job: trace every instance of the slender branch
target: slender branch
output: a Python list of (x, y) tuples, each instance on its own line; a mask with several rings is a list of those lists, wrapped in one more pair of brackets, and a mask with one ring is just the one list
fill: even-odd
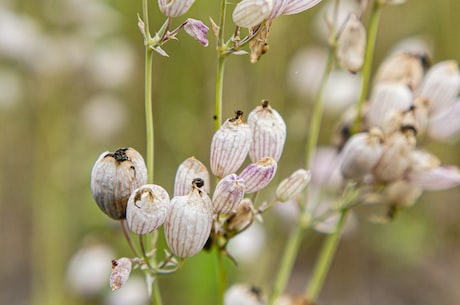
[(216, 248), (217, 256), (218, 272), (219, 282), (219, 286), (218, 305), (223, 305), (224, 295), (226, 288), (227, 285), (226, 270), (224, 262), (224, 256), (223, 251), (219, 250), (221, 249)]
[(127, 222), (123, 219), (121, 219), (120, 222), (121, 227), (124, 235), (130, 247), (134, 254), (135, 255), (138, 257), (141, 255), (135, 246), (127, 228), (126, 223)]
[(217, 131), (220, 127), (222, 123), (222, 115), (223, 93), (223, 81), (224, 77), (225, 55), (223, 55), (219, 53), (218, 55), (217, 70), (216, 78), (215, 97), (215, 111), (214, 116), (215, 122), (214, 130)]

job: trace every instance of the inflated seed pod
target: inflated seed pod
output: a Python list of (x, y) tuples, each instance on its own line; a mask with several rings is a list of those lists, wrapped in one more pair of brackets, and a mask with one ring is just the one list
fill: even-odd
[(256, 192), (264, 188), (272, 180), (276, 173), (277, 167), (277, 163), (274, 159), (270, 157), (266, 157), (255, 163), (248, 165), (242, 172), (239, 177), (245, 181), (245, 193), (251, 193)]
[(128, 201), (126, 217), (128, 226), (132, 231), (138, 234), (147, 234), (159, 228), (164, 222), (169, 211), (170, 205), (170, 199), (168, 194), (165, 189), (160, 186), (152, 184), (146, 184), (133, 191)]
[(243, 117), (243, 112), (238, 110), (234, 118), (227, 119), (217, 132), (214, 134), (211, 145), (211, 151), (210, 162), (212, 173), (219, 178), (221, 178), (237, 171), (244, 161), (248, 153), (251, 143), (251, 130), (248, 124), (245, 123)]
[(286, 202), (292, 198), (296, 196), (307, 186), (311, 179), (311, 171), (303, 169), (298, 169), (288, 177), (280, 182), (275, 192), (277, 200), (281, 202)]
[(212, 204), (210, 199), (206, 193), (202, 190), (203, 183), (203, 179), (196, 179), (193, 183), (194, 187), (188, 195), (174, 197), (171, 201), (171, 207), (164, 225), (166, 240), (169, 248), (173, 254), (179, 257), (184, 258), (190, 257), (196, 255), (204, 246), (211, 232), (212, 220)]
[(223, 178), (217, 185), (212, 198), (213, 209), (215, 213), (219, 213), (226, 214), (232, 211), (241, 200), (243, 199), (245, 187), (245, 181), (239, 177), (235, 174), (231, 174)]
[(117, 220), (126, 218), (126, 207), (129, 197), (134, 189), (139, 187), (147, 182), (147, 171), (145, 163), (141, 155), (134, 148), (120, 148), (113, 153), (105, 152), (100, 155), (93, 167), (91, 175), (91, 191), (94, 199), (101, 210), (110, 217)]
[(233, 214), (226, 220), (225, 225), (225, 229), (227, 234), (229, 238), (248, 228), (254, 221), (255, 213), (254, 207), (252, 201), (248, 198), (244, 198), (237, 206)]
[(259, 24), (268, 17), (272, 9), (274, 1), (266, 0), (243, 0), (236, 5), (232, 15), (233, 22), (240, 27), (246, 28), (250, 28)]
[(210, 176), (208, 171), (204, 164), (198, 160), (194, 157), (190, 157), (181, 163), (178, 168), (176, 174), (175, 179), (174, 192), (174, 196), (178, 196), (187, 195), (190, 191), (192, 187), (192, 182), (195, 178), (199, 178), (203, 179), (204, 183), (203, 189), (206, 193), (210, 193)]
[(271, 157), (278, 162), (282, 153), (286, 138), (286, 125), (280, 114), (270, 106), (268, 100), (263, 100), (260, 105), (249, 114), (248, 119), (248, 123), (252, 132), (252, 140), (249, 151), (249, 156), (252, 162), (256, 162), (265, 157)]
[(121, 258), (116, 260), (112, 260), (112, 270), (110, 278), (110, 286), (113, 291), (116, 290), (120, 289), (128, 279), (130, 275), (132, 268), (132, 263), (131, 259), (123, 257), (124, 258)]
[(158, 0), (158, 4), (161, 12), (167, 16), (170, 17), (177, 17), (182, 15), (186, 13), (194, 2), (196, 1), (194, 0), (173, 0), (175, 1), (167, 0)]
[(364, 62), (365, 49), (366, 45), (366, 29), (356, 14), (352, 13), (346, 22), (344, 27), (339, 36), (337, 43), (337, 52), (336, 52), (339, 63), (341, 67), (353, 73), (359, 72)]

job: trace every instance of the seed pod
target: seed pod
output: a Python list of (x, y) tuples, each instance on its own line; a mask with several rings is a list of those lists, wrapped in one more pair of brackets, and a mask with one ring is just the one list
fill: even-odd
[(168, 246), (175, 255), (182, 258), (190, 257), (196, 255), (204, 246), (211, 232), (212, 220), (212, 204), (210, 199), (206, 193), (200, 189), (203, 183), (202, 179), (195, 179), (192, 191), (187, 195), (174, 197), (171, 201), (171, 207), (165, 223), (165, 235)]
[(422, 193), (422, 190), (417, 186), (407, 181), (403, 180), (398, 180), (391, 183), (386, 186), (383, 193), (388, 204), (392, 205), (408, 207), (412, 206), (415, 203)]
[(369, 133), (365, 132), (356, 134), (349, 139), (342, 152), (342, 158), (341, 171), (344, 178), (358, 180), (363, 179), (366, 175), (370, 174), (381, 157), (383, 153), (383, 133), (377, 128), (372, 128)]
[(113, 153), (105, 152), (101, 154), (93, 167), (91, 175), (91, 190), (93, 197), (101, 210), (110, 217), (117, 220), (126, 218), (126, 207), (129, 197), (134, 189), (139, 187), (147, 182), (147, 171), (145, 163), (142, 157), (137, 151), (132, 148), (120, 148)]
[(259, 24), (269, 15), (273, 6), (273, 1), (267, 0), (243, 0), (237, 4), (234, 10), (232, 15), (233, 21), (237, 26), (245, 28), (250, 28)]
[(194, 2), (196, 1), (194, 0), (158, 0), (158, 4), (161, 12), (167, 16), (170, 17), (177, 17), (182, 15), (186, 13)]
[(287, 178), (282, 181), (278, 186), (276, 190), (276, 196), (278, 201), (282, 202), (286, 202), (292, 198), (296, 196), (307, 186), (311, 179), (311, 171), (303, 169), (298, 169)]
[(425, 190), (431, 191), (444, 190), (452, 188), (458, 186), (460, 183), (460, 171), (457, 167), (453, 166), (437, 166), (432, 168), (423, 170), (412, 170), (408, 173), (407, 177), (410, 183)]
[(256, 287), (247, 285), (237, 284), (232, 286), (225, 292), (224, 299), (224, 303), (227, 305), (262, 305), (267, 304), (265, 300), (266, 299), (264, 295), (260, 289)]
[(454, 104), (458, 95), (460, 88), (460, 74), (457, 62), (452, 60), (440, 62), (432, 66), (428, 71), (419, 89), (419, 95), (428, 99), (429, 101), (429, 110), (431, 114), (437, 114), (447, 109)]
[(254, 207), (252, 202), (249, 198), (244, 198), (236, 208), (235, 212), (226, 220), (226, 231), (229, 238), (235, 235), (249, 227), (253, 223), (255, 215)]
[(255, 163), (250, 164), (245, 168), (239, 176), (245, 181), (245, 193), (251, 193), (256, 192), (264, 188), (272, 180), (276, 173), (277, 167), (277, 163), (274, 159), (270, 157), (266, 157)]
[(248, 123), (252, 131), (252, 142), (249, 151), (249, 155), (252, 162), (256, 162), (265, 157), (271, 157), (278, 162), (282, 153), (286, 138), (286, 125), (283, 119), (276, 110), (271, 108), (267, 100), (263, 100), (260, 106), (256, 107), (248, 116)]
[(366, 45), (366, 30), (364, 26), (356, 15), (357, 14), (351, 14), (346, 22), (344, 27), (339, 36), (337, 44), (337, 57), (341, 67), (353, 73), (359, 72), (364, 62), (365, 49)]
[(441, 141), (456, 139), (460, 131), (460, 120), (458, 119), (460, 116), (460, 101), (457, 101), (456, 103), (444, 111), (443, 111), (429, 119), (428, 135), (432, 138)]
[(243, 119), (243, 111), (236, 111), (236, 117), (227, 120), (214, 135), (211, 144), (211, 155), (210, 162), (212, 173), (219, 178), (221, 178), (237, 171), (247, 156), (251, 142), (251, 130), (248, 124), (245, 123)]
[(132, 268), (132, 263), (130, 259), (128, 258), (121, 258), (117, 260), (112, 260), (112, 272), (110, 278), (110, 286), (113, 291), (118, 289), (121, 288), (128, 279), (130, 275)]
[(176, 174), (175, 179), (174, 192), (174, 196), (180, 196), (187, 195), (190, 191), (192, 187), (192, 183), (195, 178), (201, 178), (204, 182), (203, 190), (207, 193), (211, 192), (210, 191), (210, 178), (209, 173), (205, 165), (198, 160), (194, 157), (190, 157), (181, 163), (178, 168)]
[(219, 213), (226, 214), (232, 211), (241, 200), (243, 199), (245, 186), (244, 180), (239, 177), (235, 174), (231, 174), (223, 178), (217, 185), (213, 195), (212, 201), (214, 213)]
[(160, 186), (152, 184), (146, 184), (133, 191), (128, 201), (126, 217), (127, 217), (127, 224), (132, 231), (138, 234), (147, 234), (159, 228), (164, 222), (170, 207), (170, 199), (168, 193)]

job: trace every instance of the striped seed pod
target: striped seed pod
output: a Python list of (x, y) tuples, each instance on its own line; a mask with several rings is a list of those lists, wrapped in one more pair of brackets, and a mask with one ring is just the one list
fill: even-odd
[(244, 180), (239, 177), (235, 174), (232, 174), (225, 177), (219, 181), (213, 194), (212, 202), (213, 206), (214, 213), (219, 213), (226, 214), (232, 211), (241, 200), (243, 199), (245, 186)]
[(177, 17), (182, 15), (186, 13), (194, 2), (196, 1), (194, 0), (158, 0), (158, 4), (161, 12), (167, 16), (170, 17)]
[(287, 178), (282, 181), (278, 186), (275, 193), (278, 201), (282, 202), (286, 202), (292, 198), (296, 196), (307, 186), (311, 179), (311, 171), (303, 169), (299, 169), (294, 172)]
[(226, 220), (225, 227), (229, 238), (248, 228), (254, 221), (255, 213), (254, 207), (252, 201), (248, 198), (244, 198), (236, 208), (233, 214)]
[(168, 194), (165, 189), (160, 186), (152, 184), (146, 184), (135, 190), (133, 192), (129, 198), (127, 208), (127, 213), (126, 215), (128, 227), (134, 232), (138, 234), (147, 234), (159, 228), (164, 223), (170, 207), (170, 199)]
[(276, 173), (277, 167), (277, 163), (274, 159), (270, 157), (266, 157), (255, 163), (248, 165), (242, 172), (239, 176), (245, 181), (245, 193), (251, 193), (256, 192), (264, 188), (272, 180)]
[(187, 195), (190, 191), (192, 187), (192, 183), (195, 178), (199, 178), (203, 179), (204, 183), (203, 189), (206, 193), (210, 193), (210, 178), (209, 173), (205, 165), (194, 157), (190, 157), (181, 163), (178, 168), (176, 174), (175, 179), (174, 192), (174, 196), (180, 196)]
[(243, 0), (237, 4), (234, 10), (232, 15), (233, 21), (237, 26), (245, 28), (250, 28), (255, 26), (261, 23), (270, 13), (272, 9), (274, 1), (266, 0)]
[(347, 20), (339, 36), (337, 44), (337, 50), (336, 54), (341, 67), (353, 73), (355, 73), (359, 71), (363, 65), (366, 45), (366, 29), (356, 14), (352, 13)]
[(248, 123), (252, 132), (252, 142), (249, 151), (249, 155), (252, 162), (256, 162), (265, 157), (271, 157), (278, 162), (282, 153), (286, 138), (286, 125), (280, 114), (270, 106), (268, 100), (263, 100), (260, 105), (249, 114), (248, 119)]
[(174, 197), (171, 201), (171, 208), (165, 222), (165, 235), (168, 246), (174, 255), (183, 258), (194, 256), (203, 248), (211, 232), (212, 220), (212, 204), (210, 199), (206, 193), (202, 191), (203, 179), (196, 179), (193, 183), (193, 190), (187, 195)]
[(243, 112), (238, 110), (234, 118), (227, 119), (217, 132), (214, 134), (211, 145), (211, 153), (210, 162), (212, 173), (219, 178), (221, 178), (237, 171), (244, 161), (248, 153), (251, 142), (251, 130), (248, 124), (245, 123), (243, 119)]
[(132, 148), (120, 148), (113, 153), (105, 152), (100, 155), (93, 167), (91, 175), (91, 191), (94, 199), (101, 210), (110, 217), (117, 220), (126, 218), (126, 207), (129, 197), (134, 189), (139, 187), (147, 182), (147, 171), (145, 163), (142, 157), (137, 151)]

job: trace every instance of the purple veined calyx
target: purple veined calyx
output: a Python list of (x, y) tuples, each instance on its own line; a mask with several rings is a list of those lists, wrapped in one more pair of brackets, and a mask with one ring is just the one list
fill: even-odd
[(262, 189), (270, 183), (276, 173), (277, 167), (277, 163), (272, 157), (267, 157), (262, 159), (255, 163), (250, 164), (243, 170), (239, 176), (241, 178), (245, 181), (245, 193), (251, 193), (256, 192)]

